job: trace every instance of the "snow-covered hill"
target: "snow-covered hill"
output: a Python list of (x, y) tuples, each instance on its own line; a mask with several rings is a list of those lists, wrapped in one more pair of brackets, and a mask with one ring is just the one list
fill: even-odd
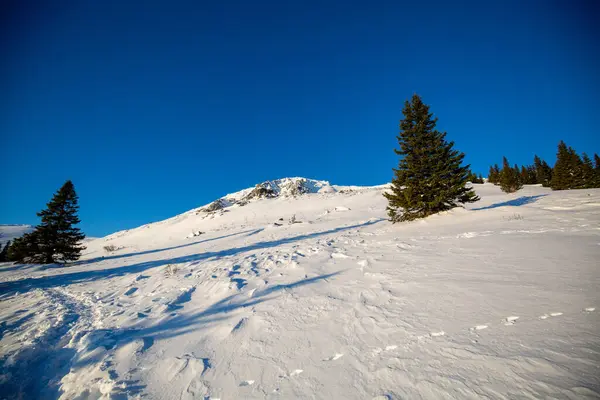
[(119, 399), (271, 399), (314, 398), (318, 399), (593, 398), (600, 396), (600, 314), (596, 309), (600, 303), (598, 259), (600, 255), (600, 189), (553, 192), (535, 185), (508, 196), (491, 184), (474, 185), (482, 201), (419, 221), (394, 225), (386, 221), (384, 186), (368, 188), (339, 187), (323, 182), (295, 178), (278, 180), (223, 197), (221, 207), (201, 207), (172, 218), (88, 242), (84, 258), (73, 266), (52, 268), (27, 265), (0, 264), (0, 392), (5, 398)]
[(11, 241), (15, 239), (24, 235), (24, 234), (32, 231), (34, 227), (30, 225), (16, 225), (0, 224), (0, 245), (4, 245), (7, 241)]

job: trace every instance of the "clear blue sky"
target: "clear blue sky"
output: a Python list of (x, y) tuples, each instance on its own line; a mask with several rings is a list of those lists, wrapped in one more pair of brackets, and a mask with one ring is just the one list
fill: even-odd
[(167, 218), (258, 182), (288, 176), (300, 176), (328, 180), (335, 184), (373, 185), (390, 181), (397, 159), (393, 153), (403, 101), (417, 91), (439, 118), (438, 128), (447, 132), (475, 171), (484, 173), (505, 154), (512, 163), (531, 163), (535, 152), (553, 164), (558, 140), (563, 139), (580, 152), (600, 152), (600, 37), (598, 1), (499, 1), (279, 1), (105, 1), (17, 1), (3, 4), (0, 20), (1, 79), (0, 122), (3, 179), (0, 223), (39, 223), (36, 214), (66, 179), (72, 179), (80, 197), (82, 228), (88, 235), (97, 236)]

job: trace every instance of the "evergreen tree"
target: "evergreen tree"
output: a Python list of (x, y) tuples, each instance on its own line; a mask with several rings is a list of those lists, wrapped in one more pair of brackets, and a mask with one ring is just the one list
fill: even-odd
[(453, 149), (454, 143), (445, 141), (446, 133), (435, 130), (437, 120), (429, 110), (429, 106), (423, 103), (420, 97), (415, 94), (410, 101), (406, 101), (402, 112), (404, 116), (400, 123), (400, 133), (398, 139), (400, 150), (394, 150), (401, 158), (393, 180), (390, 192), (384, 194), (389, 203), (387, 209), (390, 219), (393, 223), (412, 220), (457, 207), (461, 203), (473, 202), (479, 199), (472, 190), (466, 187), (470, 166), (462, 166), (464, 154)]
[(499, 183), (500, 171), (498, 164), (494, 164), (496, 165), (490, 167), (488, 175), (488, 180), (489, 182), (497, 185)]
[(536, 155), (534, 157), (534, 166), (536, 178), (536, 182), (534, 183), (541, 184), (545, 187), (549, 187), (552, 177), (552, 169), (546, 162)]
[(572, 177), (572, 184), (571, 188), (585, 188), (584, 168), (582, 159), (572, 147), (569, 147), (568, 149), (570, 161), (570, 169)]
[(596, 187), (596, 175), (593, 163), (589, 156), (585, 153), (582, 153), (582, 157), (581, 172), (583, 184), (582, 187), (585, 188), (592, 188)]
[(571, 170), (572, 158), (569, 149), (563, 141), (558, 144), (557, 159), (553, 169), (551, 184), (551, 188), (554, 190), (563, 190), (572, 188), (574, 184), (573, 177), (573, 171)]
[(39, 238), (40, 250), (43, 257), (42, 263), (55, 263), (55, 258), (66, 262), (77, 260), (80, 256), (80, 252), (85, 248), (79, 245), (85, 236), (79, 229), (73, 226), (79, 223), (80, 221), (77, 215), (78, 205), (78, 199), (72, 182), (69, 179), (57, 192), (48, 204), (46, 209), (41, 211), (37, 214), (41, 219), (41, 224), (36, 227), (36, 232)]
[(528, 184), (529, 178), (529, 174), (526, 166), (522, 166), (519, 173), (520, 177), (520, 181), (524, 184)]
[(40, 253), (39, 242), (39, 237), (36, 231), (27, 233), (21, 237), (15, 239), (9, 248), (7, 254), (8, 261), (19, 262), (25, 262), (36, 263), (44, 261)]
[(474, 184), (483, 184), (484, 182), (482, 177), (481, 176), (481, 175), (479, 176), (471, 171), (469, 171), (468, 177), (468, 181)]
[(509, 193), (513, 193), (522, 188), (522, 184), (520, 178), (520, 172), (517, 166), (511, 167), (506, 157), (503, 157), (503, 167), (500, 173), (500, 178), (499, 183), (503, 192)]
[(10, 239), (5, 245), (0, 253), (0, 262), (4, 262), (8, 261), (8, 250), (10, 246), (11, 242)]

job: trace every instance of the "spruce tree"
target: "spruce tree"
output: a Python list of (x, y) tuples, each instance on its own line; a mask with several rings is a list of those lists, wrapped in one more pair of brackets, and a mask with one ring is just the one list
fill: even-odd
[(79, 229), (73, 226), (81, 222), (77, 216), (78, 204), (78, 197), (76, 193), (72, 182), (69, 179), (57, 192), (48, 204), (46, 209), (41, 211), (37, 214), (41, 219), (41, 224), (35, 228), (39, 236), (40, 248), (43, 258), (43, 263), (54, 263), (56, 258), (65, 262), (77, 260), (80, 256), (80, 252), (85, 248), (79, 245), (85, 236)]
[(520, 172), (517, 166), (511, 167), (506, 157), (503, 157), (503, 167), (500, 173), (500, 178), (499, 183), (503, 192), (509, 193), (513, 193), (522, 188), (522, 184), (520, 178)]
[(488, 181), (496, 185), (499, 183), (500, 171), (498, 164), (494, 164), (496, 165), (491, 166), (489, 170), (488, 177)]
[(536, 179), (535, 183), (540, 184), (545, 187), (549, 187), (552, 177), (552, 169), (546, 162), (536, 155), (534, 157), (534, 166)]
[(584, 188), (592, 188), (597, 187), (595, 182), (596, 176), (593, 163), (590, 157), (586, 153), (582, 153), (582, 157), (581, 172), (583, 185), (581, 186)]
[(404, 116), (400, 123), (400, 133), (397, 137), (401, 150), (394, 149), (395, 153), (401, 156), (392, 184), (390, 192), (384, 194), (389, 203), (387, 209), (390, 219), (393, 223), (412, 220), (450, 209), (465, 203), (479, 200), (473, 190), (466, 187), (470, 166), (462, 166), (464, 154), (453, 149), (454, 143), (445, 141), (446, 133), (436, 130), (437, 119), (429, 111), (429, 106), (423, 103), (420, 97), (415, 94), (410, 101), (406, 101), (402, 112)]
[(565, 143), (562, 141), (558, 144), (557, 159), (553, 169), (551, 184), (551, 188), (554, 190), (565, 190), (573, 187), (573, 177), (571, 169), (571, 155), (568, 148)]

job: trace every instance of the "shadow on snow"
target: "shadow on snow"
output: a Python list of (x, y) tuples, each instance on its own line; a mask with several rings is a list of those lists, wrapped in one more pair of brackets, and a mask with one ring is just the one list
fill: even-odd
[(378, 219), (359, 224), (342, 227), (320, 232), (316, 232), (277, 240), (259, 242), (245, 246), (213, 252), (208, 252), (164, 259), (144, 262), (113, 268), (88, 271), (84, 271), (47, 276), (36, 278), (30, 278), (0, 283), (0, 298), (19, 293), (24, 293), (36, 289), (43, 289), (69, 285), (101, 279), (107, 279), (132, 274), (140, 273), (149, 269), (166, 265), (184, 263), (233, 256), (240, 253), (279, 246), (285, 244), (351, 229), (365, 227), (385, 220)]
[(532, 196), (524, 196), (511, 200), (499, 203), (496, 203), (488, 206), (476, 208), (471, 209), (475, 211), (481, 210), (485, 210), (497, 208), (505, 206), (521, 206), (533, 203), (537, 201), (541, 197), (543, 197), (547, 195), (536, 195)]

